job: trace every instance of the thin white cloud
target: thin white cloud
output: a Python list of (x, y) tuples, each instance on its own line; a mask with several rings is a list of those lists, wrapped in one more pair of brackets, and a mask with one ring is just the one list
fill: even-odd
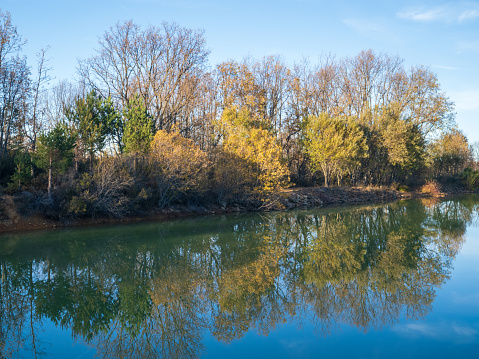
[(432, 21), (440, 19), (445, 15), (443, 10), (441, 9), (436, 9), (432, 10), (411, 10), (404, 12), (399, 13), (398, 16), (401, 18), (407, 19), (415, 21), (426, 22)]
[(469, 327), (463, 326), (453, 325), (453, 329), (455, 333), (461, 336), (475, 336), (478, 334), (477, 330), (474, 329)]
[(429, 337), (437, 337), (441, 336), (442, 332), (435, 326), (423, 323), (409, 323), (411, 324), (399, 325), (391, 329), (394, 331), (399, 332), (408, 335), (421, 335)]
[(475, 2), (449, 2), (442, 5), (430, 8), (422, 7), (415, 7), (402, 11), (397, 14), (398, 17), (404, 19), (419, 22), (432, 22), (437, 21), (449, 23), (456, 23), (461, 24), (479, 19), (479, 3)]
[(438, 339), (444, 342), (448, 342), (457, 344), (460, 343), (468, 343), (475, 342), (479, 332), (476, 324), (470, 325), (454, 322), (445, 321), (441, 322), (429, 322), (431, 323), (417, 322), (400, 324), (392, 328), (392, 330), (402, 336), (412, 337), (416, 338), (423, 337)]
[(382, 23), (368, 20), (360, 19), (343, 19), (342, 21), (345, 25), (349, 27), (362, 36), (386, 41), (395, 42), (400, 40), (392, 33), (388, 30), (387, 26), (383, 25)]
[(479, 18), (479, 10), (465, 10), (458, 18), (458, 20), (460, 23), (465, 21), (474, 19)]

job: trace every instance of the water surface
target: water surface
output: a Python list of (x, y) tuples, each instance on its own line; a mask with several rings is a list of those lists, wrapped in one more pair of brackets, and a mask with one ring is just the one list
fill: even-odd
[(470, 196), (441, 202), (429, 200), (400, 202), (385, 205), (199, 218), (166, 222), (0, 236), (0, 358), (196, 358), (299, 358), (424, 358), (477, 357), (479, 350), (479, 232), (477, 224), (479, 199)]

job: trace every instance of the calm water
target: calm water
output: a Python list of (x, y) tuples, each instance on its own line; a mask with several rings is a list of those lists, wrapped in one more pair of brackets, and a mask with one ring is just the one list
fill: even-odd
[(194, 358), (422, 358), (479, 358), (479, 260), (478, 197), (469, 197), (441, 202), (413, 201), (377, 206), (201, 218), (168, 222), (14, 235), (0, 237), (0, 358)]

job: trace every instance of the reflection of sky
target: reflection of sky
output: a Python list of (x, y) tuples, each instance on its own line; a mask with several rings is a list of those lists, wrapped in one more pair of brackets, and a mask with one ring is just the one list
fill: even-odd
[[(49, 320), (43, 320), (42, 330), (37, 338), (37, 348), (45, 353), (45, 358), (52, 359), (63, 359), (67, 358), (72, 359), (81, 359), (94, 358), (96, 353), (96, 349), (90, 348), (81, 340), (72, 340), (72, 335), (71, 330), (62, 330), (59, 324), (58, 327)], [(29, 358), (33, 355), (30, 347), (27, 347), (25, 352), (20, 352), (20, 358)], [(27, 341), (27, 345), (31, 346), (31, 342)], [(45, 344), (51, 342), (54, 341), (54, 344)]]
[(479, 226), (477, 225), (467, 227), (467, 242), (463, 244), (463, 249), (459, 255), (466, 258), (475, 257), (476, 268), (479, 270), (479, 261), (476, 259), (479, 255)]

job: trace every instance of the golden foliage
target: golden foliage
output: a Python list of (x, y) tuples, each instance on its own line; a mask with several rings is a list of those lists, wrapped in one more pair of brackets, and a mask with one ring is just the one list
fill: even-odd
[(317, 228), (318, 236), (312, 243), (308, 255), (308, 260), (305, 265), (304, 270), (304, 274), (307, 282), (313, 282), (319, 285), (323, 285), (329, 282), (334, 282), (347, 280), (351, 280), (360, 271), (365, 253), (364, 249), (360, 248), (354, 243), (347, 241), (346, 225), (339, 223), (333, 225), (323, 222), (321, 226)]
[(443, 133), (441, 137), (432, 142), (429, 148), (429, 153), (431, 157), (436, 174), (442, 174), (446, 173), (453, 174), (458, 174), (467, 164), (472, 159), (472, 154), (466, 136), (459, 130), (453, 128), (450, 132)]
[(442, 196), (443, 194), (441, 191), (439, 184), (435, 181), (431, 181), (429, 182), (428, 182), (420, 188), (420, 192), (424, 194), (428, 194), (433, 196), (438, 197)]
[(275, 285), (275, 279), (279, 277), (280, 272), (279, 261), (285, 252), (268, 246), (264, 246), (264, 252), (257, 259), (237, 268), (228, 271), (222, 275), (219, 285), (218, 301), (222, 311), (230, 312), (237, 311), (244, 311), (248, 309), (248, 305), (259, 305), (259, 301), (264, 294)]
[(215, 181), (220, 187), (224, 186), (241, 191), (262, 199), (281, 187), (287, 185), (289, 178), (289, 172), (283, 161), (281, 148), (273, 134), (263, 128), (253, 127), (250, 121), (252, 117), (247, 111), (238, 111), (235, 107), (225, 111), (219, 126), (223, 136), (221, 149), (218, 155), (217, 165), (215, 169)]
[(203, 151), (196, 146), (192, 140), (184, 138), (177, 132), (167, 132), (163, 130), (158, 130), (151, 143), (151, 157), (152, 171), (156, 174), (156, 178), (160, 194), (159, 205), (166, 205), (181, 194), (196, 193), (206, 190), (208, 161), (207, 156)]
[(325, 186), (328, 186), (331, 175), (335, 172), (343, 173), (348, 172), (350, 168), (356, 164), (360, 158), (364, 157), (368, 148), (364, 134), (358, 125), (350, 118), (330, 117), (324, 113), (317, 117), (311, 117), (306, 120), (304, 124), (304, 133), (303, 146), (311, 161), (312, 167), (314, 171), (322, 170), (325, 181)]

